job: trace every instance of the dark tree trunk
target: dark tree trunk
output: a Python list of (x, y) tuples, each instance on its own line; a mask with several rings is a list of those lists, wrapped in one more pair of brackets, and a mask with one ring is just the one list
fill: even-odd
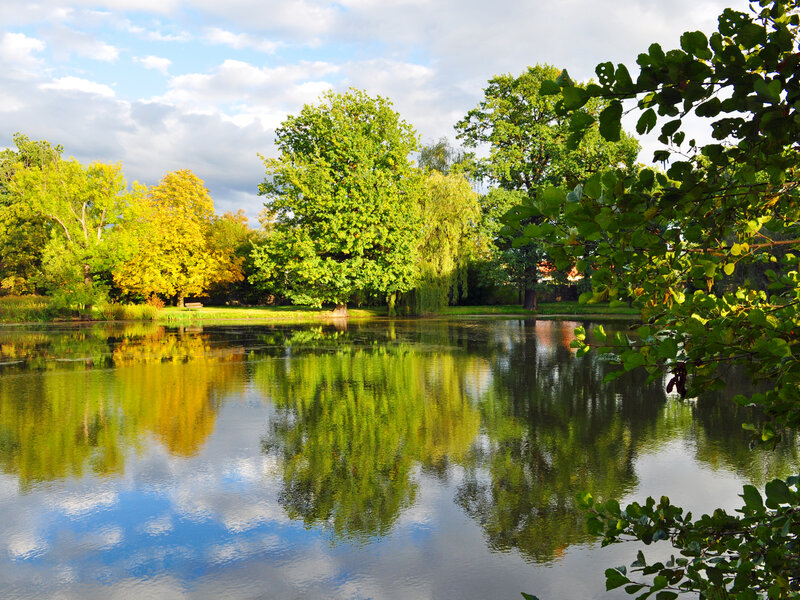
[(524, 298), (523, 309), (533, 311), (538, 310), (538, 305), (537, 296), (535, 288), (526, 288), (524, 292)]
[(337, 304), (331, 316), (338, 317), (347, 317), (348, 315), (347, 307), (346, 303)]

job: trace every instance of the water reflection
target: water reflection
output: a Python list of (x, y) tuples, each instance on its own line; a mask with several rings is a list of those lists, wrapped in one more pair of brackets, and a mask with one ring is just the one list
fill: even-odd
[(480, 415), (465, 388), (466, 374), (480, 358), (443, 352), (420, 352), (408, 344), (364, 348), (341, 342), (335, 353), (299, 352), (289, 361), (271, 361), (258, 363), (254, 375), (257, 384), (279, 409), (262, 447), (281, 458), (284, 489), (280, 500), (291, 518), (301, 518), (307, 525), (325, 524), (337, 535), (361, 537), (387, 534), (401, 510), (413, 504), (417, 487), (413, 474), (417, 465), (445, 476), (449, 462), (462, 462), (480, 427)]
[[(248, 597), (268, 577), (282, 584), (276, 598), (315, 594), (284, 579), (287, 566), (312, 560), (338, 561), (351, 567), (327, 567), (318, 583), (334, 597), (353, 597), (353, 582), (376, 577), (362, 548), (393, 548), (392, 562), (429, 544), (448, 556), (469, 552), (476, 575), (502, 588), (501, 570), (490, 570), (487, 552), (511, 562), (516, 555), (539, 565), (554, 565), (588, 540), (573, 494), (584, 489), (607, 499), (641, 491), (641, 481), (655, 476), (643, 470), (642, 458), (676, 448), (696, 468), (759, 484), (798, 465), (797, 440), (785, 440), (775, 452), (749, 451), (740, 423), (755, 416), (719, 397), (680, 403), (663, 395), (663, 386), (635, 375), (603, 384), (610, 365), (591, 355), (577, 360), (569, 347), (575, 322), (521, 320), (465, 321), (405, 321), (298, 326), (167, 328), (157, 326), (0, 329), (0, 505), (9, 518), (1, 530), (12, 562), (0, 558), (0, 590), (22, 581), (8, 597), (24, 597), (29, 582), (69, 567), (73, 583), (100, 581), (117, 586), (167, 577), (180, 593), (202, 581), (232, 581), (230, 568), (252, 566), (241, 593), (224, 592), (217, 597)], [(361, 595), (387, 598), (388, 584)], [(442, 578), (453, 578), (453, 568), (441, 564)], [(464, 536), (480, 540), (477, 546), (466, 544)], [(452, 591), (469, 598), (469, 587)], [(535, 589), (526, 583), (511, 591)]]

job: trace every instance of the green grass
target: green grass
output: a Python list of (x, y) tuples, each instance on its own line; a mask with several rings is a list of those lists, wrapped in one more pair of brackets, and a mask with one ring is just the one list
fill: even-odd
[(67, 308), (58, 304), (53, 298), (42, 296), (5, 296), (0, 298), (0, 323), (18, 323), (68, 321), (83, 319), (97, 321), (132, 320), (153, 320), (159, 311), (154, 307), (147, 305), (125, 305), (113, 303), (107, 303), (93, 307), (90, 318), (86, 311), (78, 309)]
[[(151, 305), (126, 305), (110, 303), (94, 307), (90, 320), (101, 321), (130, 320), (154, 320), (162, 323), (173, 324), (219, 321), (229, 322), (312, 321), (326, 320), (333, 317), (332, 310), (293, 306), (231, 307), (204, 307), (197, 309), (170, 307), (159, 310)], [(431, 316), (448, 317), (493, 315), (630, 316), (635, 317), (639, 315), (637, 310), (626, 307), (610, 307), (606, 304), (588, 305), (565, 301), (552, 303), (541, 303), (536, 313), (523, 310), (520, 305), (484, 306), (462, 306), (448, 307), (440, 314)], [(82, 311), (65, 309), (56, 305), (51, 298), (40, 296), (0, 296), (0, 323), (45, 322), (81, 319)], [(367, 319), (386, 316), (386, 307), (380, 308), (349, 308), (350, 319)]]
[(6, 296), (0, 298), (0, 322), (6, 323), (23, 322), (44, 322), (53, 320), (58, 317), (57, 311), (50, 298), (39, 296)]
[[(197, 309), (170, 307), (164, 309), (158, 314), (157, 321), (171, 323), (178, 323), (204, 321), (303, 321), (323, 320), (333, 318), (332, 310), (294, 306), (231, 307), (204, 307)], [(359, 308), (348, 308), (349, 318), (370, 318), (386, 316), (386, 308), (367, 309)]]
[(595, 316), (615, 315), (634, 316), (639, 316), (640, 312), (636, 309), (625, 307), (611, 307), (607, 304), (580, 304), (574, 301), (563, 301), (548, 303), (539, 303), (537, 311), (526, 311), (519, 305), (485, 306), (457, 306), (447, 307), (440, 316), (493, 315), (532, 315), (549, 316), (553, 315), (574, 316), (590, 315)]
[(563, 301), (561, 302), (545, 303), (539, 304), (539, 309), (537, 314), (544, 315), (616, 315), (641, 316), (641, 311), (627, 306), (611, 307), (606, 303), (590, 304), (581, 304), (576, 301)]

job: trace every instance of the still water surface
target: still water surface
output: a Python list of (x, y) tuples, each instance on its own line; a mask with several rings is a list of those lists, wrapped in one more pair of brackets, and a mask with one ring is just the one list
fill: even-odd
[(115, 598), (311, 598), (438, 599), (519, 598), (522, 590), (546, 599), (620, 597), (604, 594), (604, 568), (633, 561), (635, 549), (624, 546), (602, 549), (588, 537), (572, 497), (580, 490), (628, 501), (662, 493), (696, 511), (735, 506), (741, 484), (792, 473), (798, 467), (798, 440), (788, 440), (774, 452), (750, 451), (740, 422), (752, 417), (723, 398), (683, 402), (665, 396), (662, 383), (634, 376), (603, 384), (609, 365), (591, 355), (577, 360), (569, 348), (575, 321), (507, 320), (356, 322), (346, 326), (211, 326), (175, 330), (154, 325), (20, 328), (0, 328), (0, 598)]

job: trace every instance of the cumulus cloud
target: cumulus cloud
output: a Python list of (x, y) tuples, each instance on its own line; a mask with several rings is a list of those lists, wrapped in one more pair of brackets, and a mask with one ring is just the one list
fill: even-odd
[(245, 49), (247, 48), (270, 54), (274, 53), (281, 45), (280, 43), (260, 38), (260, 37), (242, 33), (238, 34), (214, 27), (207, 30), (206, 35), (206, 40), (213, 44), (225, 45), (235, 49)]
[(21, 33), (5, 33), (0, 38), (0, 61), (6, 71), (6, 76), (28, 78), (32, 77), (42, 70), (44, 64), (42, 60), (37, 54), (42, 52), (45, 48), (45, 42)]
[(81, 78), (70, 76), (58, 78), (48, 83), (44, 83), (40, 85), (40, 89), (45, 90), (54, 90), (70, 92), (76, 92), (106, 97), (113, 97), (115, 94), (113, 89), (106, 85)]
[[(390, 98), (398, 112), (415, 127), (423, 140), (454, 136), (453, 124), (478, 102), (488, 79), (498, 73), (519, 73), (527, 66), (541, 61), (568, 68), (575, 79), (591, 78), (595, 64), (604, 60), (631, 63), (654, 40), (673, 47), (684, 29), (710, 30), (727, 0), (676, 0), (668, 5), (656, 0), (633, 0), (624, 4), (609, 0), (543, 0), (536, 2), (462, 0), (459, 6), (428, 0), (343, 0), (335, 4), (316, 0), (95, 0), (38, 0), (37, 4), (0, 3), (0, 22), (5, 27), (25, 27), (25, 33), (0, 30), (0, 59), (6, 68), (0, 77), (0, 145), (16, 130), (63, 145), (80, 160), (122, 161), (128, 178), (154, 184), (169, 170), (188, 167), (205, 180), (220, 210), (244, 209), (253, 217), (262, 205), (255, 188), (265, 172), (256, 154), (274, 155), (274, 128), (330, 88), (341, 92), (352, 86)], [(148, 88), (154, 78), (136, 79), (143, 73), (118, 58), (129, 51), (136, 65), (171, 76), (165, 88)], [(746, 10), (746, 1), (737, 0), (740, 10)], [(105, 64), (116, 61), (113, 71)]]
[(61, 26), (57, 26), (47, 30), (45, 34), (55, 55), (60, 59), (67, 60), (73, 54), (85, 58), (107, 62), (115, 62), (119, 57), (119, 50), (114, 46), (103, 41), (88, 33)]
[(150, 55), (142, 57), (134, 57), (134, 62), (141, 64), (144, 68), (158, 71), (165, 75), (168, 75), (168, 69), (172, 63), (171, 59)]

